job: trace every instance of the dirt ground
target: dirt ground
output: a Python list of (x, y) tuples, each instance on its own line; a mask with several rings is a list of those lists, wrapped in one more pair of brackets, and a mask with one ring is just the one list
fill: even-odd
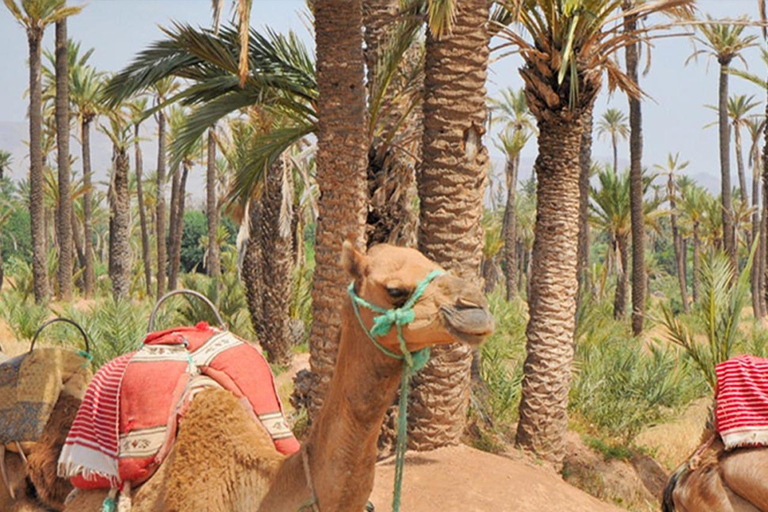
[[(618, 512), (623, 510), (602, 502), (564, 482), (560, 476), (550, 471), (528, 463), (476, 450), (464, 445), (423, 453), (409, 453), (406, 458), (405, 476), (402, 509), (409, 512), (544, 512), (557, 511), (580, 512)], [(371, 500), (379, 511), (390, 510), (394, 475), (394, 462), (388, 459), (377, 466), (376, 478)]]

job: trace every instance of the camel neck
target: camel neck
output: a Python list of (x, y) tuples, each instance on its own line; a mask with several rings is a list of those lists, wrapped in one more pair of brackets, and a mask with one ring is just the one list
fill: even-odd
[(322, 510), (362, 510), (372, 487), (379, 432), (387, 410), (394, 403), (403, 363), (384, 354), (370, 341), (356, 319), (351, 305), (347, 304), (342, 312), (341, 338), (336, 366), (326, 399), (307, 444), (313, 478)]
[[(377, 349), (360, 326), (350, 304), (349, 300), (343, 309), (339, 349), (336, 366), (326, 399), (304, 447), (308, 455), (310, 472), (321, 512), (361, 512), (372, 490), (379, 432), (388, 407), (394, 403), (402, 369), (402, 361), (387, 356)], [(293, 512), (308, 500), (310, 496), (300, 453), (285, 459), (278, 471), (269, 492), (260, 506), (259, 512)]]

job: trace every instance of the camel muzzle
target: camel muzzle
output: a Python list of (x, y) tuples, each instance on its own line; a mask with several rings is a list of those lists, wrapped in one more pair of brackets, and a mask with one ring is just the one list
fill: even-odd
[(473, 345), (479, 345), (489, 335), (493, 332), (495, 325), (494, 319), (487, 307), (473, 306), (466, 304), (458, 304), (454, 306), (444, 306), (440, 309), (445, 323), (452, 335), (460, 341)]

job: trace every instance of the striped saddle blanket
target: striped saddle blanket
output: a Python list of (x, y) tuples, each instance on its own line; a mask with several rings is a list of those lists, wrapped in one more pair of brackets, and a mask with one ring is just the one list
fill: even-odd
[(195, 393), (210, 386), (218, 386), (233, 392), (253, 414), (271, 436), (277, 450), (287, 455), (299, 451), (299, 444), (290, 430), (284, 417), (271, 371), (264, 357), (256, 348), (227, 331), (222, 331), (201, 323), (193, 327), (182, 327), (149, 334), (140, 350), (117, 358), (102, 367), (93, 378), (67, 438), (59, 460), (58, 471), (60, 476), (70, 478), (74, 486), (81, 489), (106, 488), (120, 488), (126, 481), (135, 486), (149, 479), (170, 451), (174, 440), (178, 423)]
[(726, 449), (750, 446), (768, 446), (768, 359), (747, 355), (732, 358), (716, 366), (717, 384), (717, 403), (715, 412), (717, 427)]

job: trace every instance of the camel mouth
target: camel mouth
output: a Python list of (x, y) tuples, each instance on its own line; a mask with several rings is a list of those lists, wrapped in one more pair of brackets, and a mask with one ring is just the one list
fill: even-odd
[(473, 306), (469, 307), (460, 305), (458, 306), (445, 306), (441, 307), (441, 311), (444, 324), (451, 335), (458, 341), (472, 345), (478, 345), (482, 343), (486, 337), (492, 333), (494, 329), (494, 320), (488, 309), (484, 307)]

